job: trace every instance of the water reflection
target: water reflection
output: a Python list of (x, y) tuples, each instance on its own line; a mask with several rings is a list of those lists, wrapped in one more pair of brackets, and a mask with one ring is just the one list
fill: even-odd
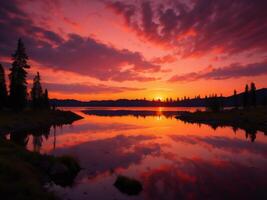
[[(217, 128), (231, 127), (234, 133), (235, 133), (240, 129), (245, 131), (245, 135), (246, 139), (250, 139), (251, 142), (254, 142), (256, 139), (257, 133), (259, 129), (258, 127), (252, 126), (241, 127), (235, 126), (225, 125), (221, 125), (205, 122), (204, 124), (209, 126), (210, 127), (214, 130), (219, 129)], [(200, 128), (202, 124), (203, 123), (194, 122), (190, 122), (181, 120), (186, 124), (188, 123), (191, 124), (197, 124)], [(267, 135), (266, 131), (264, 134)]]
[[(158, 112), (158, 108), (151, 112), (131, 111), (116, 112), (121, 109), (111, 108), (107, 113), (95, 109), (88, 114), (78, 107), (73, 110), (85, 118), (70, 125), (47, 127), (39, 130), (27, 131), (20, 134), (16, 133), (10, 133), (10, 139), (32, 150), (55, 155), (61, 155), (66, 154), (75, 156), (80, 162), (83, 169), (77, 177), (74, 186), (70, 188), (63, 188), (55, 185), (51, 189), (64, 199), (74, 199), (78, 200), (89, 199), (99, 199), (103, 200), (116, 199), (146, 200), (199, 199), (266, 199), (267, 171), (267, 137), (261, 132), (253, 130), (243, 130), (236, 127), (213, 127), (204, 125), (185, 123), (167, 115), (161, 114), (152, 115)], [(130, 197), (122, 193), (113, 185), (119, 175), (134, 178), (142, 183), (143, 191), (138, 195)], [(170, 110), (163, 110), (174, 114), (174, 108)], [(113, 110), (109, 116), (110, 110)]]
[(136, 165), (140, 163), (146, 155), (154, 156), (158, 156), (160, 152), (160, 148), (159, 144), (145, 144), (146, 141), (150, 141), (155, 139), (155, 136), (143, 136), (145, 135), (130, 136), (118, 135), (118, 136), (106, 139), (97, 140), (79, 144), (69, 148), (59, 148), (54, 151), (54, 155), (60, 155), (64, 153), (78, 157), (82, 168), (88, 169), (84, 172), (88, 178), (95, 178), (97, 175), (108, 172), (116, 173), (118, 168), (120, 170), (127, 169), (131, 165), (135, 164)]
[(258, 141), (256, 145), (252, 145), (249, 143), (241, 139), (233, 138), (229, 138), (222, 136), (208, 136), (204, 137), (191, 135), (183, 136), (185, 135), (172, 135), (170, 136), (175, 142), (182, 143), (192, 145), (196, 145), (201, 146), (208, 149), (208, 150), (217, 149), (222, 149), (222, 150), (230, 152), (230, 153), (235, 154), (248, 153), (257, 154), (266, 158), (267, 158), (267, 147), (266, 143)]
[[(52, 139), (49, 137), (51, 133), (51, 128), (53, 129), (54, 149), (56, 146), (56, 128), (58, 127), (62, 127), (59, 125), (52, 125), (50, 126), (40, 127), (35, 129), (29, 130), (18, 131), (14, 131), (7, 133), (3, 134), (3, 136), (16, 144), (23, 147), (28, 148), (30, 145), (31, 147), (30, 151), (31, 150), (33, 150), (35, 152), (40, 152), (42, 145), (45, 140)], [(31, 140), (31, 145), (30, 143)]]
[(160, 109), (162, 108), (160, 108), (156, 110), (88, 110), (82, 111), (86, 114), (90, 115), (105, 116), (110, 116), (108, 117), (117, 116), (133, 116), (139, 118), (137, 117), (142, 117), (144, 118), (150, 116), (164, 116), (168, 118), (170, 118), (174, 117), (180, 113), (182, 111), (165, 111)]
[(266, 175), (267, 169), (259, 169), (233, 162), (215, 159), (216, 160), (205, 160), (198, 158), (185, 158), (171, 165), (165, 165), (142, 174), (142, 178), (144, 185), (145, 199), (162, 200), (187, 199), (245, 199), (267, 199), (266, 185), (267, 183)]

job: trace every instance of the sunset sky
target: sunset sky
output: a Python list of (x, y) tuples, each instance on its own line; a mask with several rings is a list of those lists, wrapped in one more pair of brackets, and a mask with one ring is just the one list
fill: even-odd
[(244, 85), (253, 81), (258, 88), (267, 87), (267, 1), (259, 0), (157, 0), (153, 1), (125, 0), (116, 1), (105, 0), (0, 0), (0, 61), (8, 73), (11, 61), (10, 55), (14, 52), (18, 38), (22, 38), (30, 59), (29, 82), (39, 70), (43, 84), (50, 92), (50, 98), (67, 98), (83, 100), (130, 98), (163, 98), (170, 97), (174, 98), (186, 96), (204, 95), (212, 93), (231, 95), (236, 88), (238, 92), (244, 91)]

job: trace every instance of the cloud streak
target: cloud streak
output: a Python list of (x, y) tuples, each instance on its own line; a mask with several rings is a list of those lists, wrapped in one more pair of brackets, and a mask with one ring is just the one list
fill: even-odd
[(168, 82), (185, 82), (196, 81), (201, 79), (206, 80), (222, 80), (234, 78), (249, 77), (253, 77), (267, 74), (267, 61), (260, 63), (255, 63), (244, 65), (238, 64), (240, 63), (232, 64), (229, 66), (218, 68), (209, 67), (202, 71), (194, 72), (181, 75), (176, 75), (170, 78)]
[(44, 82), (44, 87), (49, 89), (49, 91), (56, 92), (61, 92), (69, 94), (79, 93), (80, 94), (88, 94), (113, 93), (119, 93), (129, 91), (135, 91), (146, 90), (143, 88), (123, 87), (108, 86), (106, 85), (101, 84), (97, 85), (79, 84), (68, 84), (50, 83), (46, 82), (45, 84)]

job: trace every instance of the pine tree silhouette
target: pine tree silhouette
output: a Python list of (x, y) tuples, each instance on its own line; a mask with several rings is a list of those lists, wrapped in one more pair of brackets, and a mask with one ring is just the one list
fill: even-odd
[(32, 107), (35, 108), (39, 108), (43, 107), (43, 93), (41, 84), (40, 79), (40, 75), (38, 71), (37, 74), (34, 78), (33, 82), (33, 86), (31, 92)]
[(49, 90), (45, 89), (44, 98), (43, 96), (44, 100), (44, 108), (46, 109), (50, 109), (50, 105), (49, 100), (48, 91)]
[(3, 66), (0, 63), (0, 109), (6, 106), (7, 106), (7, 91), (5, 79), (5, 74)]
[(237, 110), (238, 109), (238, 105), (237, 92), (238, 91), (234, 90), (234, 96), (233, 94), (234, 100), (234, 106)]
[(245, 108), (249, 106), (249, 88), (247, 84), (246, 83), (245, 90), (245, 91), (243, 95), (243, 107)]
[(250, 93), (250, 98), (251, 104), (252, 106), (256, 106), (256, 88), (255, 83), (252, 82), (251, 84)]
[(11, 71), (9, 75), (10, 83), (10, 104), (13, 109), (17, 110), (21, 110), (26, 107), (27, 101), (27, 83), (26, 78), (27, 74), (26, 69), (30, 68), (30, 67), (27, 62), (28, 58), (27, 54), (26, 54), (24, 45), (21, 39), (18, 40), (17, 48), (15, 52), (12, 56), (13, 61), (12, 66), (10, 70)]

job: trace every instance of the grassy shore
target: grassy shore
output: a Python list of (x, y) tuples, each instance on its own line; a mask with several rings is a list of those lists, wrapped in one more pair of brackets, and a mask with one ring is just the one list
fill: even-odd
[(0, 114), (0, 133), (2, 132), (13, 131), (22, 131), (31, 129), (35, 129), (41, 127), (49, 126), (54, 125), (68, 124), (73, 122), (73, 121), (81, 119), (82, 117), (74, 113), (69, 111), (51, 110), (28, 110), (21, 112), (1, 111)]
[(267, 134), (267, 107), (250, 107), (252, 108), (244, 109), (236, 109), (226, 110), (221, 112), (217, 112), (199, 111), (191, 113), (190, 112), (186, 112), (182, 113), (176, 117), (176, 118), (186, 122), (193, 123), (206, 124), (211, 126), (214, 128), (221, 126), (231, 126), (235, 128), (240, 128), (245, 130), (249, 132), (258, 131), (262, 131)]
[(0, 139), (0, 193), (2, 199), (23, 200), (37, 200), (35, 199), (42, 200), (58, 199), (54, 194), (49, 192), (44, 189), (44, 185), (53, 181), (55, 183), (63, 186), (70, 185), (80, 169), (79, 165), (77, 161), (71, 157), (66, 156), (62, 157), (57, 157), (45, 155), (37, 154), (39, 153), (30, 152), (23, 148), (12, 143), (12, 142), (2, 139)]
[(49, 110), (27, 110), (22, 112), (1, 111), (0, 114), (0, 190), (1, 198), (5, 199), (20, 200), (43, 200), (58, 199), (55, 195), (45, 190), (43, 185), (53, 182), (59, 185), (64, 186), (71, 185), (80, 168), (78, 162), (73, 158), (68, 156), (58, 157), (50, 156), (28, 151), (21, 146), (19, 146), (11, 141), (6, 140), (3, 133), (14, 132), (19, 135), (21, 131), (25, 131), (55, 125), (59, 125), (72, 123), (73, 121), (83, 118), (69, 111)]

